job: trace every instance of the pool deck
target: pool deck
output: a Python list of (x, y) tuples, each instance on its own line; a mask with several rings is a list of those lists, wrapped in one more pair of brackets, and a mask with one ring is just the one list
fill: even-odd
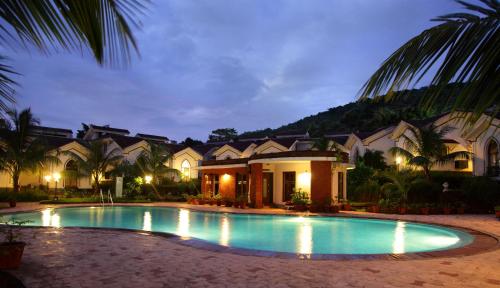
[[(21, 269), (11, 272), (25, 283), (26, 287), (233, 287), (439, 287), (500, 287), (500, 248), (468, 256), (456, 256), (411, 260), (322, 260), (318, 261), (267, 257), (245, 256), (229, 253), (223, 253), (189, 247), (167, 238), (145, 233), (91, 229), (61, 229), (51, 228), (37, 229), (25, 228), (23, 232), (29, 244), (26, 248)], [(473, 229), (500, 238), (500, 222), (492, 215), (398, 215), (355, 212), (342, 212), (339, 216), (386, 218), (449, 225)], [(278, 209), (240, 209), (221, 207), (192, 205), (175, 203), (130, 204), (133, 205), (180, 207), (208, 211), (268, 214), (290, 214), (307, 215)], [(41, 205), (37, 203), (19, 203), (19, 207), (0, 209), (0, 213), (5, 213), (43, 209), (49, 207), (83, 206), (79, 205)]]

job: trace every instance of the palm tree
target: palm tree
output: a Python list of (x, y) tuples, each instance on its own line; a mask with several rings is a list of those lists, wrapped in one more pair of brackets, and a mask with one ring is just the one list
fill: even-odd
[(118, 163), (124, 158), (120, 155), (120, 151), (118, 148), (114, 148), (108, 151), (108, 144), (104, 141), (97, 140), (89, 143), (87, 151), (84, 153), (83, 157), (71, 151), (65, 152), (77, 162), (78, 172), (83, 175), (90, 176), (93, 183), (94, 193), (98, 194), (100, 190), (100, 184), (102, 176), (107, 172), (118, 165)]
[(152, 142), (149, 142), (149, 150), (143, 150), (136, 160), (136, 164), (144, 174), (150, 174), (152, 178), (151, 180), (153, 189), (158, 198), (162, 198), (158, 192), (155, 185), (160, 184), (160, 178), (164, 175), (170, 172), (178, 174), (180, 172), (176, 169), (170, 168), (165, 164), (172, 158), (172, 155), (168, 149), (163, 145)]
[[(130, 26), (139, 27), (138, 17), (145, 9), (146, 1), (134, 0), (87, 0), (83, 1), (61, 0), (34, 1), (30, 0), (1, 0), (0, 5), (0, 18), (2, 22), (0, 29), (0, 46), (6, 47), (27, 49), (33, 47), (45, 54), (62, 50), (82, 52), (87, 49), (101, 66), (106, 64), (120, 66), (126, 65), (130, 59), (130, 49), (137, 50), (137, 45)], [(12, 67), (5, 64), (6, 58), (0, 54), (0, 79), (0, 111), (7, 111), (8, 103), (14, 101), (13, 95), (15, 82), (10, 78), (15, 73)]]
[(320, 151), (332, 151), (336, 152), (334, 154), (338, 161), (342, 161), (344, 158), (344, 156), (337, 143), (323, 136), (314, 140), (312, 148), (317, 150)]
[(378, 150), (371, 150), (367, 149), (365, 153), (359, 160), (363, 162), (365, 165), (374, 169), (380, 170), (384, 170), (388, 167), (385, 161), (385, 158), (382, 151)]
[(389, 151), (395, 156), (404, 158), (409, 165), (421, 167), (422, 168), (427, 179), (431, 179), (430, 171), (433, 166), (446, 164), (457, 159), (469, 159), (470, 153), (466, 151), (458, 151), (449, 153), (443, 138), (446, 134), (452, 130), (448, 125), (439, 130), (434, 125), (430, 125), (420, 128), (410, 127), (408, 128), (411, 134), (411, 138), (404, 134), (401, 136), (404, 140), (404, 148), (398, 147), (392, 147)]
[(2, 121), (0, 132), (0, 169), (7, 172), (11, 177), (13, 185), (13, 200), (15, 201), (17, 195), (20, 189), (19, 180), (22, 172), (35, 172), (46, 165), (59, 163), (59, 159), (55, 156), (48, 154), (47, 146), (44, 143), (43, 138), (38, 137), (34, 137), (33, 130), (35, 126), (39, 125), (39, 120), (34, 117), (29, 108), (18, 113), (15, 109), (6, 112), (10, 119)]
[[(419, 83), (429, 72), (434, 70), (430, 84), (434, 88), (429, 90), (422, 105), (426, 110), (438, 105), (438, 97), (440, 102), (445, 101), (453, 104), (453, 111), (470, 111), (474, 113), (460, 113), (470, 124), (475, 123), (483, 113), (489, 109), (493, 109), (493, 116), (500, 111), (500, 71), (498, 67), (500, 60), (500, 5), (498, 0), (480, 0), (483, 5), (478, 5), (456, 0), (471, 12), (454, 13), (441, 16), (435, 19), (439, 24), (424, 31), (407, 42), (384, 61), (382, 65), (365, 84), (361, 90), (361, 99), (386, 94), (385, 99), (390, 100), (396, 95), (395, 91), (402, 90)], [(445, 87), (452, 82), (464, 84), (444, 99), (439, 97)]]
[[(408, 170), (399, 171), (391, 170), (387, 170), (379, 174), (390, 181), (382, 185), (381, 190), (385, 193), (397, 193), (397, 198), (399, 202), (400, 207), (406, 207), (408, 197), (408, 193), (410, 189), (414, 179), (415, 178), (412, 172)], [(388, 197), (389, 200), (394, 197)]]

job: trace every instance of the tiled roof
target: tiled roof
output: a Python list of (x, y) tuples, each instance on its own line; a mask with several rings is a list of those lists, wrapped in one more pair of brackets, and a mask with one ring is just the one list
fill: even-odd
[(228, 145), (241, 152), (242, 152), (246, 149), (251, 145), (255, 143), (252, 141), (238, 141), (234, 142), (230, 142), (226, 144)]
[(208, 144), (205, 144), (201, 145), (197, 145), (192, 147), (190, 147), (201, 155), (205, 155), (206, 154), (211, 150), (214, 148), (219, 147), (221, 146), (219, 145)]
[(337, 143), (341, 145), (343, 145), (348, 141), (346, 140), (350, 137), (348, 136), (343, 135), (341, 136), (335, 136), (327, 137), (327, 138), (332, 140)]
[(130, 131), (126, 129), (114, 128), (106, 126), (100, 126), (92, 124), (89, 126), (92, 127), (94, 129), (96, 129), (104, 131), (114, 132), (130, 134)]
[[(271, 140), (287, 148), (290, 148), (293, 144), (294, 143), (300, 139), (294, 138), (273, 138), (269, 140)], [(265, 140), (264, 142), (266, 142)]]
[(144, 141), (144, 139), (136, 137), (125, 136), (121, 135), (114, 134), (110, 134), (100, 139), (106, 138), (110, 138), (112, 139), (123, 149), (127, 147), (131, 146), (142, 141)]
[(169, 140), (168, 137), (162, 136), (146, 134), (138, 133), (137, 132), (136, 137), (145, 139), (150, 140), (164, 141), (168, 141)]
[(55, 149), (63, 146), (68, 144), (72, 142), (76, 142), (84, 146), (88, 146), (86, 142), (80, 139), (51, 136), (40, 136), (41, 141), (46, 145), (48, 149)]
[(32, 128), (38, 131), (43, 132), (56, 132), (67, 133), (71, 133), (74, 132), (70, 129), (58, 128), (43, 126), (33, 126)]
[(169, 149), (170, 153), (174, 154), (186, 148), (186, 146), (178, 144), (166, 143), (162, 143), (161, 145), (165, 146), (168, 151)]

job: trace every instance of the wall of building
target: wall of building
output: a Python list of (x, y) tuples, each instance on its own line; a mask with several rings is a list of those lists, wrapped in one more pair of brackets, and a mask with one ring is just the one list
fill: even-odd
[(202, 162), (203, 158), (203, 157), (191, 149), (185, 149), (181, 151), (180, 151), (174, 155), (174, 158), (172, 162), (173, 164), (173, 168), (182, 171), (182, 164), (185, 160), (189, 162), (191, 168), (190, 171), (190, 178), (193, 179), (197, 179), (199, 175), (198, 167), (201, 160)]
[(395, 159), (389, 151), (389, 149), (395, 145), (395, 141), (390, 138), (391, 134), (388, 134), (373, 141), (369, 143), (366, 147), (367, 148), (365, 149), (382, 151), (387, 165), (392, 165), (396, 164)]
[(310, 194), (310, 176), (311, 170), (309, 162), (302, 162), (300, 163), (289, 163), (267, 164), (263, 164), (264, 172), (273, 172), (273, 202), (277, 204), (283, 204), (283, 172), (289, 172), (296, 171), (296, 189), (301, 188), (303, 192)]
[(474, 175), (484, 175), (487, 173), (487, 169), (488, 163), (487, 164), (488, 153), (487, 149), (490, 141), (496, 141), (497, 144), (500, 145), (500, 129), (493, 127), (488, 128), (481, 136), (476, 139), (476, 141), (472, 142), (472, 147), (474, 155)]

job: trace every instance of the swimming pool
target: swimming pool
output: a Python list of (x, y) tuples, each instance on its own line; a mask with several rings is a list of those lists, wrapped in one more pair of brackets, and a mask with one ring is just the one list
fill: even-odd
[(122, 228), (175, 234), (183, 238), (195, 238), (214, 244), (236, 248), (310, 255), (319, 254), (397, 254), (417, 252), (445, 250), (464, 246), (473, 242), (473, 236), (459, 230), (438, 226), (397, 221), (339, 217), (327, 217), (313, 216), (309, 217), (205, 212), (183, 209), (164, 207), (130, 206), (116, 206), (114, 207), (77, 207), (53, 209), (49, 208), (41, 211), (4, 215), (4, 219), (30, 220), (32, 226), (74, 227)]

